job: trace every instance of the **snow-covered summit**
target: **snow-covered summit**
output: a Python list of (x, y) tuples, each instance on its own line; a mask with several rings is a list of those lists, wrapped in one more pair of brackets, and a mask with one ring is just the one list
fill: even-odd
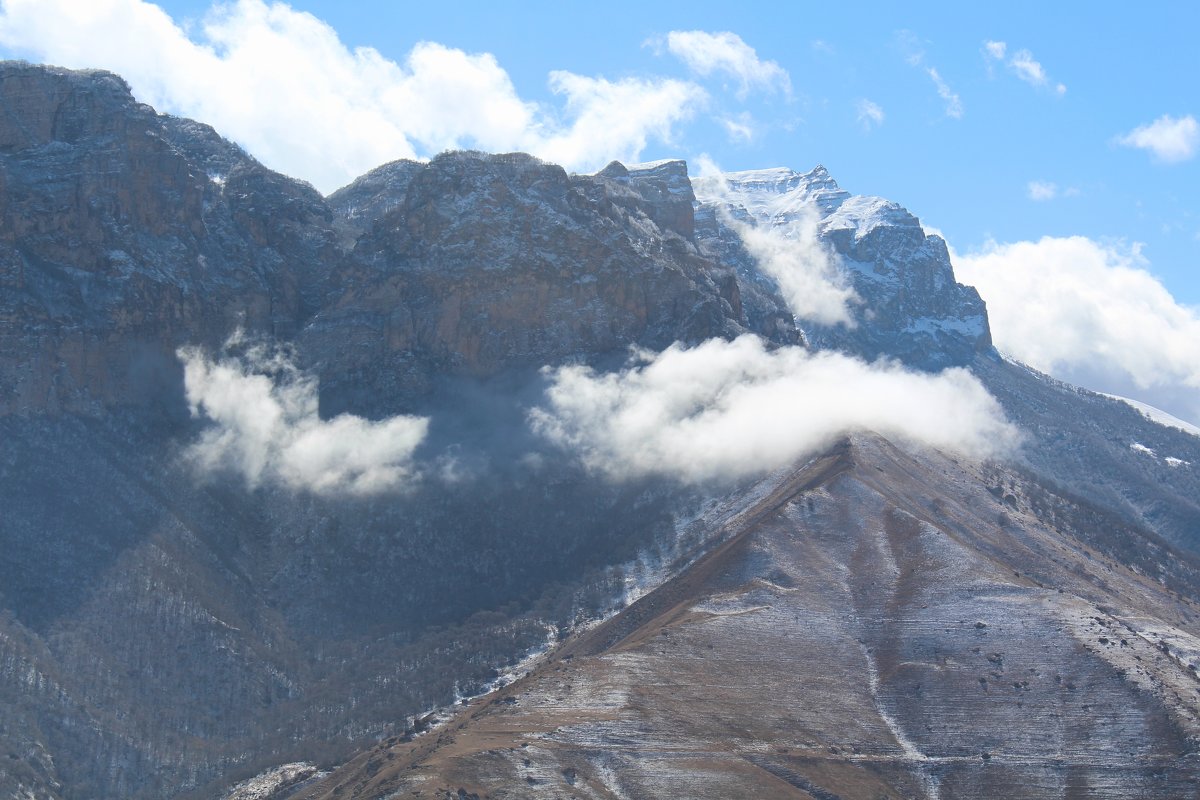
[(693, 179), (692, 183), (698, 201), (702, 204), (726, 204), (744, 209), (749, 216), (760, 222), (780, 222), (794, 217), (811, 207), (823, 214), (830, 214), (851, 196), (838, 185), (824, 166), (819, 165), (807, 173), (800, 173), (784, 167), (736, 172)]

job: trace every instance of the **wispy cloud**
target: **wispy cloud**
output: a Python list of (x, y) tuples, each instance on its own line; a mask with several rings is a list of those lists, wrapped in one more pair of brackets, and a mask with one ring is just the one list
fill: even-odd
[(736, 232), (747, 251), (764, 274), (774, 279), (792, 314), (801, 319), (828, 325), (855, 325), (848, 306), (860, 301), (833, 256), (819, 236), (820, 213), (813, 204), (789, 209), (790, 219), (769, 224), (757, 224), (742, 219), (735, 209), (747, 206), (747, 199), (720, 177), (719, 170), (709, 159), (700, 165), (706, 173), (715, 175), (695, 184), (698, 198), (704, 202), (717, 204), (723, 223)]
[(954, 92), (935, 67), (927, 63), (926, 54), (921, 41), (912, 31), (902, 30), (895, 33), (895, 43), (908, 64), (923, 71), (932, 81), (939, 96), (944, 102), (945, 115), (954, 119), (962, 119), (964, 112), (962, 101), (958, 94)]
[(937, 375), (910, 372), (892, 364), (870, 364), (835, 353), (812, 354), (800, 347), (772, 349), (750, 334), (734, 341), (712, 340), (689, 350), (676, 345), (658, 354), (640, 352), (634, 364), (618, 372), (604, 375), (582, 365), (549, 370), (552, 383), (545, 400), (529, 417), (535, 430), (551, 442), (577, 455), (585, 466), (613, 481), (660, 474), (692, 484), (759, 474), (820, 451), (848, 432), (867, 430), (900, 440), (982, 457), (1003, 453), (1018, 440), (993, 397), (966, 370), (952, 369)]
[[(761, 59), (755, 50), (736, 34), (728, 31), (714, 33), (695, 30), (691, 31), (672, 31), (666, 35), (666, 49), (682, 61), (696, 75), (704, 77), (720, 74), (734, 78), (738, 83), (737, 95), (744, 99), (751, 90), (776, 91), (791, 94), (791, 82), (789, 74), (775, 61)], [(652, 40), (651, 44), (662, 46)]]
[(1124, 146), (1146, 150), (1152, 153), (1156, 159), (1166, 163), (1175, 163), (1189, 160), (1195, 156), (1200, 145), (1200, 123), (1191, 115), (1176, 118), (1169, 115), (1164, 115), (1153, 122), (1138, 127), (1126, 134), (1117, 138), (1117, 143)]
[(1046, 201), (1051, 200), (1058, 196), (1058, 187), (1055, 183), (1035, 180), (1028, 183), (1027, 188), (1028, 196), (1031, 200), (1038, 201)]
[(327, 192), (381, 163), (401, 157), (428, 157), (446, 149), (472, 147), (493, 151), (524, 150), (580, 171), (595, 168), (614, 158), (636, 160), (649, 141), (670, 141), (677, 125), (690, 118), (707, 103), (708, 94), (696, 83), (663, 78), (604, 79), (559, 71), (548, 76), (550, 88), (561, 100), (561, 107), (548, 107), (520, 98), (508, 74), (490, 53), (472, 53), (430, 42), (418, 43), (401, 62), (391, 61), (372, 48), (348, 48), (329, 25), (284, 3), (247, 0), (214, 4), (201, 23), (186, 30), (155, 4), (134, 0), (82, 3), (75, 0), (7, 0), (0, 11), (0, 43), (14, 53), (64, 66), (111, 69), (127, 79), (138, 99), (163, 111), (200, 118), (240, 143), (270, 167), (312, 182)]
[(1064, 83), (1052, 82), (1042, 64), (1035, 59), (1031, 51), (1024, 49), (1015, 50), (1010, 56), (1007, 42), (990, 40), (984, 42), (983, 50), (985, 58), (989, 63), (989, 72), (991, 62), (1002, 63), (1018, 78), (1036, 88), (1049, 90), (1060, 96), (1066, 93), (1067, 89)]
[(958, 279), (977, 287), (987, 303), (993, 336), (998, 348), (1048, 374), (1094, 389), (1141, 399), (1191, 421), (1200, 423), (1200, 318), (1195, 310), (1179, 304), (1150, 272), (1138, 246), (1108, 245), (1079, 236), (991, 245), (981, 253), (954, 256)]
[(725, 129), (731, 141), (747, 143), (753, 140), (758, 132), (752, 114), (744, 111), (734, 116), (720, 117), (718, 120)]
[(947, 116), (956, 119), (961, 119), (963, 115), (963, 107), (959, 95), (952, 90), (934, 67), (927, 67), (926, 72), (934, 83), (939, 96), (945, 103), (945, 112)]
[[(251, 489), (264, 484), (323, 494), (367, 494), (404, 488), (414, 476), (413, 453), (426, 435), (428, 419), (404, 415), (374, 422), (346, 413), (324, 421), (318, 414), (317, 378), (298, 370), (286, 352), (263, 345), (255, 345), (238, 354), (213, 359), (197, 348), (182, 348), (177, 355), (184, 364), (185, 392), (193, 416), (212, 423), (185, 452), (187, 459), (203, 473), (227, 472), (241, 476)], [(243, 344), (236, 335), (226, 347), (239, 347)]]
[(876, 103), (868, 99), (864, 98), (857, 101), (856, 106), (857, 116), (857, 120), (864, 130), (869, 131), (883, 124), (885, 118), (885, 114), (882, 108)]

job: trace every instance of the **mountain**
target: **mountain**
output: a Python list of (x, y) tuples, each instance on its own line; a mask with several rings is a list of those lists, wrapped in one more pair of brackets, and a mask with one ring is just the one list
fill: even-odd
[(1200, 776), (1200, 711), (1194, 666), (1200, 640), (1187, 632), (1200, 609), (1193, 598), (1200, 564), (1193, 556), (1174, 561), (1164, 584), (1106, 554), (1113, 548), (1154, 549), (1156, 538), (1073, 498), (1050, 494), (1019, 471), (960, 463), (935, 453), (911, 454), (870, 436), (853, 438), (804, 466), (780, 470), (696, 521), (713, 545), (700, 559), (615, 616), (562, 645), (506, 687), (459, 710), (436, 729), (410, 741), (389, 739), (296, 797), (564, 797), (879, 798), (1188, 797)]
[[(417, 790), (487, 795), (655, 796), (664, 782), (680, 796), (726, 796), (720, 782), (753, 775), (764, 794), (968, 796), (980, 786), (1025, 786), (1029, 796), (1110, 796), (1121, 781), (1146, 796), (1169, 796), (1195, 778), (1196, 622), (1200, 439), (1154, 423), (1124, 403), (1055, 382), (997, 354), (978, 293), (955, 282), (945, 245), (899, 205), (845, 193), (825, 171), (764, 170), (693, 181), (683, 161), (611, 166), (580, 176), (525, 155), (460, 152), (384, 165), (329, 196), (266, 168), (203, 124), (155, 113), (115, 75), (5, 62), (0, 71), (0, 640), (0, 796), (42, 799), (204, 797), (249, 797), (338, 791), (373, 797), (381, 783), (424, 776)], [(630, 354), (754, 334), (773, 348), (893, 359), (917, 370), (969, 369), (1026, 435), (1015, 457), (992, 464), (859, 432), (821, 457), (767, 474), (690, 484), (659, 474), (608, 481), (531, 429), (529, 417), (562, 366), (611, 380)], [(384, 491), (329, 490), (340, 474), (264, 469), (297, 440), (369, 448), (395, 419), (422, 420), (424, 436)], [(793, 312), (797, 287), (754, 248), (754, 230), (776, 251), (829, 259), (831, 296), (845, 299), (845, 321)], [(184, 364), (220, 372), (241, 428), (203, 411)], [(528, 653), (549, 650), (516, 685), (488, 694)], [(699, 758), (711, 763), (709, 788), (686, 788)], [(743, 680), (749, 662), (770, 681)]]

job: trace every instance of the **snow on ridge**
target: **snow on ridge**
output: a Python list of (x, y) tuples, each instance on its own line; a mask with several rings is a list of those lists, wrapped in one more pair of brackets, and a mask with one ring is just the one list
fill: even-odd
[(1167, 412), (1143, 402), (1122, 396), (1110, 394), (1103, 395), (1121, 401), (1131, 406), (1149, 420), (1165, 427), (1173, 428), (1200, 438), (1200, 427), (1176, 417)]

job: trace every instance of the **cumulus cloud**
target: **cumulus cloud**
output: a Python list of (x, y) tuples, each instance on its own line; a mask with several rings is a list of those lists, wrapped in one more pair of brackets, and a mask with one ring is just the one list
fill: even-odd
[(747, 334), (734, 341), (710, 340), (689, 350), (676, 345), (658, 354), (639, 353), (636, 362), (621, 372), (600, 374), (585, 366), (568, 366), (549, 371), (552, 382), (544, 404), (531, 412), (533, 429), (553, 443), (577, 454), (586, 467), (613, 480), (660, 474), (692, 483), (760, 474), (822, 450), (850, 431), (873, 431), (893, 439), (981, 457), (999, 455), (1016, 444), (1017, 434), (995, 401), (969, 372), (957, 368), (935, 375), (906, 371), (898, 366), (879, 363), (871, 365), (835, 352), (814, 354), (798, 347), (769, 350), (759, 338)]
[(1002, 41), (985, 41), (983, 51), (986, 59), (990, 62), (1004, 63), (1012, 73), (1021, 80), (1039, 89), (1048, 89), (1059, 95), (1066, 94), (1067, 87), (1061, 83), (1052, 82), (1042, 64), (1036, 60), (1029, 49), (1020, 49), (1008, 56), (1008, 45)]
[(666, 38), (667, 50), (682, 61), (694, 73), (702, 77), (721, 74), (737, 79), (739, 86), (737, 93), (740, 98), (746, 97), (752, 89), (790, 93), (791, 83), (789, 74), (776, 61), (760, 59), (756, 51), (736, 34), (728, 31), (713, 33), (695, 30), (691, 31), (671, 31)]
[(1185, 161), (1194, 157), (1200, 145), (1200, 123), (1191, 115), (1176, 118), (1169, 115), (1164, 115), (1153, 122), (1138, 127), (1117, 139), (1117, 143), (1124, 146), (1147, 150), (1162, 162), (1173, 163)]
[(880, 126), (884, 122), (885, 114), (882, 108), (876, 103), (868, 99), (863, 98), (856, 103), (857, 119), (860, 124), (865, 130), (870, 131), (872, 128)]
[(177, 353), (184, 366), (186, 396), (192, 415), (212, 423), (185, 452), (186, 458), (203, 473), (227, 472), (241, 476), (251, 488), (266, 484), (323, 494), (367, 494), (403, 488), (414, 476), (413, 453), (425, 437), (429, 420), (402, 415), (375, 422), (346, 413), (324, 421), (318, 414), (317, 379), (297, 369), (285, 353), (260, 345), (248, 348), (243, 355), (211, 359), (197, 348), (183, 348)]
[(1140, 399), (1192, 422), (1200, 422), (1200, 317), (1195, 309), (1180, 305), (1151, 273), (1137, 246), (1105, 245), (1083, 237), (1045, 238), (1039, 241), (991, 245), (980, 253), (955, 256), (958, 279), (977, 287), (987, 304), (994, 340), (1000, 350), (1044, 372), (1087, 388)]
[(396, 158), (429, 156), (446, 149), (525, 150), (573, 169), (591, 170), (613, 159), (635, 161), (650, 139), (670, 140), (674, 125), (691, 117), (708, 97), (698, 85), (678, 80), (629, 78), (613, 81), (558, 72), (549, 75), (550, 88), (563, 99), (564, 109), (546, 108), (520, 98), (507, 73), (490, 53), (473, 54), (427, 41), (416, 45), (400, 64), (369, 48), (348, 49), (327, 23), (278, 1), (246, 0), (215, 4), (199, 25), (185, 30), (154, 4), (140, 0), (7, 0), (0, 11), (0, 44), (15, 53), (69, 67), (107, 68), (126, 77), (138, 99), (164, 111), (199, 118), (240, 143), (270, 167), (308, 180), (324, 192), (339, 187), (370, 168)]

